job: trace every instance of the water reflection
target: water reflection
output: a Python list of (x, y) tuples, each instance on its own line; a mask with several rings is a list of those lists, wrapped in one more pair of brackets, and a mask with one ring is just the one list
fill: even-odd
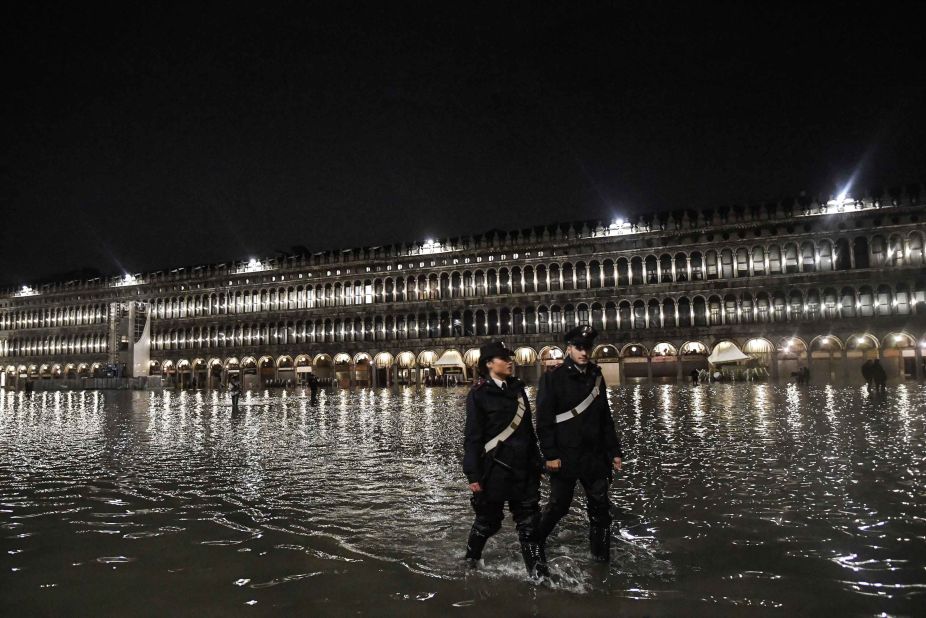
[[(82, 599), (96, 599), (114, 611), (125, 611), (142, 599), (155, 611), (224, 613), (244, 604), (335, 613), (346, 607), (369, 613), (399, 611), (408, 604), (521, 613), (573, 612), (578, 596), (588, 612), (671, 613), (714, 613), (761, 607), (823, 612), (839, 606), (857, 612), (913, 613), (926, 589), (921, 546), (926, 539), (926, 504), (923, 500), (925, 389), (904, 384), (881, 396), (854, 388), (776, 386), (748, 385), (630, 386), (609, 391), (628, 459), (611, 492), (616, 504), (615, 558), (608, 569), (586, 558), (584, 515), (575, 507), (548, 550), (556, 576), (552, 586), (538, 589), (525, 581), (511, 522), (488, 547), (484, 572), (464, 573), (459, 560), (471, 518), (460, 464), (464, 390), (364, 390), (324, 393), (316, 406), (304, 392), (246, 392), (237, 413), (219, 393), (41, 392), (28, 399), (19, 393), (0, 393), (0, 508), (2, 604), (39, 613)], [(178, 594), (157, 595), (167, 585)]]

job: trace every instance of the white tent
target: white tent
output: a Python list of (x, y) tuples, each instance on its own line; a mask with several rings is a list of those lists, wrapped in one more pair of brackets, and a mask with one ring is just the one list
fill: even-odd
[(440, 369), (442, 373), (444, 369), (453, 368), (460, 368), (464, 374), (465, 372), (466, 366), (460, 353), (455, 350), (446, 350), (438, 360), (431, 365), (433, 368)]
[(715, 365), (733, 363), (751, 359), (751, 357), (743, 353), (733, 342), (728, 341), (724, 341), (717, 344), (712, 352), (707, 359), (710, 364)]

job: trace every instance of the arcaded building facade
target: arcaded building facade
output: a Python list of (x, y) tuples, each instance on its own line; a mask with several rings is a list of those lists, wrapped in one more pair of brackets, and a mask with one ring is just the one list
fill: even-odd
[[(127, 370), (177, 387), (216, 388), (237, 374), (252, 388), (274, 381), (301, 382), (310, 372), (345, 385), (376, 386), (443, 376), (442, 382), (471, 379), (479, 344), (489, 337), (500, 338), (517, 351), (518, 373), (530, 381), (563, 358), (562, 334), (576, 324), (591, 324), (601, 332), (594, 354), (611, 382), (685, 380), (692, 369), (703, 369), (714, 346), (733, 344), (772, 380), (786, 380), (800, 365), (811, 368), (811, 382), (861, 382), (859, 367), (866, 358), (881, 358), (893, 380), (922, 380), (926, 324), (926, 209), (917, 194), (883, 201), (844, 200), (800, 205), (783, 203), (660, 214), (632, 221), (584, 222), (397, 245), (351, 249), (274, 259), (256, 259), (85, 281), (60, 282), (8, 291), (0, 297), (0, 363), (7, 388), (21, 388), (24, 380), (79, 385), (83, 379), (112, 369), (127, 344), (146, 346), (145, 367)], [(113, 321), (130, 304), (148, 321), (134, 330), (145, 338), (127, 342)]]

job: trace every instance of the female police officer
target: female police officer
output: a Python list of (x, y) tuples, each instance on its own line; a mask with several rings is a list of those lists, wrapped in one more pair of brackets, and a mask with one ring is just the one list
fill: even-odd
[(543, 546), (537, 542), (536, 532), (539, 521), (539, 483), (542, 461), (531, 419), (530, 406), (521, 381), (512, 376), (512, 350), (506, 348), (500, 340), (480, 346), (479, 369), (483, 376), (473, 386), (467, 398), (463, 466), (472, 494), (471, 502), (476, 515), (467, 544), (466, 558), (471, 567), (476, 567), (488, 538), (500, 529), (503, 518), (503, 509), (506, 501), (515, 521), (526, 567), (531, 577), (542, 577), (548, 575)]

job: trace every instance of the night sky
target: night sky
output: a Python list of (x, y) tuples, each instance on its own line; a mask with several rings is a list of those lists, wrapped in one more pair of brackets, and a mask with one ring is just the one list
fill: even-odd
[(709, 13), (699, 4), (561, 2), (545, 10), (531, 4), (331, 2), (322, 5), (261, 3), (242, 10), (216, 4), (96, 8), (4, 8), (1, 16), (3, 81), (0, 164), (0, 282), (15, 286), (87, 267), (109, 275), (272, 255), (304, 246), (312, 251), (399, 242), (667, 209), (692, 208), (782, 198), (804, 191), (813, 196), (835, 194), (855, 175), (853, 193), (926, 180), (926, 30), (922, 3), (770, 3), (758, 10), (749, 3), (712, 4)]

